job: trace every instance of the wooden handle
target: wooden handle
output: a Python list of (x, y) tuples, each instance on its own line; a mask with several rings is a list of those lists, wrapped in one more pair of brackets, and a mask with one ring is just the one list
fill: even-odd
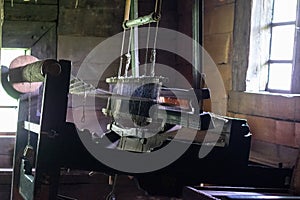
[(129, 19), (130, 14), (131, 0), (126, 0), (125, 7), (124, 21), (130, 20)]

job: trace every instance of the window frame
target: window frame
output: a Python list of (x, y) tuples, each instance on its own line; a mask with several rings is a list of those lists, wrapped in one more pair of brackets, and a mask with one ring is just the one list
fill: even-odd
[[(296, 94), (300, 93), (299, 79), (300, 73), (300, 61), (299, 63), (300, 56), (298, 55), (300, 52), (300, 36), (299, 31), (300, 17), (300, 8), (299, 10), (300, 4), (300, 0), (298, 0), (297, 3), (296, 13), (296, 17), (295, 21), (274, 22), (276, 23), (271, 22), (270, 27), (271, 36), (270, 39), (269, 55), (268, 66), (268, 74), (266, 88), (265, 90), (268, 92), (275, 93), (285, 93), (287, 94), (292, 93)], [(275, 27), (285, 26), (288, 25), (295, 25), (295, 33), (294, 38), (293, 55), (292, 60), (279, 60), (271, 59), (271, 49), (272, 45), (273, 29)], [(291, 85), (289, 90), (285, 90), (275, 89), (269, 88), (270, 70), (270, 64), (292, 64)], [(273, 7), (272, 14), (274, 10), (274, 5), (276, 0), (274, 0), (273, 3)]]
[(295, 93), (299, 94), (300, 92), (300, 53), (300, 14), (300, 0), (298, 0), (297, 3), (297, 11), (296, 22), (295, 39), (294, 52), (293, 67), (292, 82), (291, 93)]
[[(246, 1), (244, 0), (235, 0), (234, 18), (234, 22), (232, 52), (232, 91), (241, 92), (248, 92), (260, 94), (276, 94), (265, 90), (266, 86), (268, 73), (267, 74), (268, 65), (269, 51), (270, 33), (269, 28), (272, 17), (272, 5), (273, 0), (265, 0), (267, 1), (255, 0)], [(278, 93), (282, 95), (285, 93), (290, 96), (298, 96), (300, 93), (300, 54), (295, 53), (296, 55), (293, 61), (294, 63), (292, 79), (292, 88), (290, 92)], [(296, 50), (293, 52), (300, 52), (300, 29), (299, 31), (300, 23), (300, 4), (298, 0), (296, 29), (295, 40), (299, 46), (295, 45)]]

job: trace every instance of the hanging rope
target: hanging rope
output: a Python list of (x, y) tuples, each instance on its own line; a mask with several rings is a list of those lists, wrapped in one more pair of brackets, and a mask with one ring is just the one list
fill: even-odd
[(118, 78), (122, 77), (121, 76), (122, 71), (123, 59), (124, 45), (126, 33), (126, 31), (124, 28), (123, 33), (121, 48), (120, 59), (118, 74)]
[(87, 96), (87, 92), (85, 89), (84, 91), (83, 104), (81, 122), (84, 123), (85, 122), (86, 114), (85, 115), (86, 111), (86, 104)]
[(149, 22), (147, 34), (146, 48), (145, 59), (144, 76), (145, 75), (146, 77), (147, 73), (148, 57), (149, 47), (150, 33), (151, 26)]
[(75, 3), (75, 9), (77, 9), (79, 4), (79, 0), (76, 0)]
[(29, 124), (28, 122), (27, 138), (27, 145), (30, 146), (31, 142), (31, 133), (30, 129), (31, 119), (31, 96), (32, 98), (31, 93), (32, 95), (31, 88), (32, 73), (30, 69), (30, 75), (29, 90), (30, 91), (28, 95), (28, 117), (27, 115), (28, 120)]
[[(126, 31), (125, 27), (122, 28), (124, 28), (123, 32), (121, 48), (120, 56), (120, 60), (118, 74), (118, 78), (120, 78), (122, 73), (123, 60), (124, 46), (125, 41)], [(125, 4), (124, 21), (124, 22), (129, 20), (130, 14), (131, 0), (126, 0)]]
[(153, 49), (151, 54), (151, 58), (150, 60), (152, 63), (151, 72), (151, 76), (153, 77), (155, 76), (155, 72), (156, 56), (156, 48), (157, 42), (158, 30), (159, 22), (157, 22), (156, 27), (154, 41)]
[(131, 56), (130, 52), (131, 48), (129, 47), (131, 47), (132, 35), (133, 28), (130, 28), (130, 32), (128, 44), (128, 50), (126, 55), (125, 55), (127, 60), (126, 61), (125, 76), (126, 77), (128, 77), (128, 73), (131, 61)]

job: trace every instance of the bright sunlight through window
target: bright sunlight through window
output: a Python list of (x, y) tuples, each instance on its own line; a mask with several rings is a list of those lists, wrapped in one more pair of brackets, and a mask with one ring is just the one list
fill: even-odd
[[(0, 121), (1, 123), (0, 128), (0, 132), (16, 132), (17, 124), (18, 109), (17, 108), (18, 103), (16, 99), (14, 99), (7, 94), (3, 88), (1, 84), (0, 85)], [(2, 48), (1, 51), (1, 66), (4, 66), (9, 67), (10, 64), (12, 60), (21, 55), (27, 55), (31, 54), (29, 49), (12, 49)]]
[(274, 0), (273, 17), (271, 27), (272, 34), (270, 50), (269, 73), (268, 90), (290, 91), (292, 82), (291, 83), (293, 68), (294, 44), (295, 38), (296, 20), (297, 4), (297, 0)]

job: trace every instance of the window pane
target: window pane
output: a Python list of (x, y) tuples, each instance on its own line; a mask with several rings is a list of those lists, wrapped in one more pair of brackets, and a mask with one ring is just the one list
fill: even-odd
[(0, 132), (16, 132), (17, 126), (17, 120), (18, 110), (13, 108), (0, 108)]
[(292, 68), (292, 64), (281, 64), (275, 63), (277, 64), (270, 64), (270, 68), (269, 79), (268, 89), (281, 90), (285, 90), (289, 91), (291, 87)]
[(273, 22), (280, 22), (291, 21), (295, 21), (296, 19), (297, 0), (275, 0), (274, 5)]
[(273, 27), (272, 32), (271, 51), (271, 55), (270, 59), (273, 60), (292, 60), (293, 56), (294, 40), (295, 29), (295, 25), (286, 25), (284, 26), (277, 26)]
[(24, 55), (30, 55), (30, 49), (15, 48), (9, 49), (11, 48), (2, 48), (1, 51), (1, 65), (3, 65), (9, 67), (10, 64), (12, 60), (14, 60), (16, 57)]

